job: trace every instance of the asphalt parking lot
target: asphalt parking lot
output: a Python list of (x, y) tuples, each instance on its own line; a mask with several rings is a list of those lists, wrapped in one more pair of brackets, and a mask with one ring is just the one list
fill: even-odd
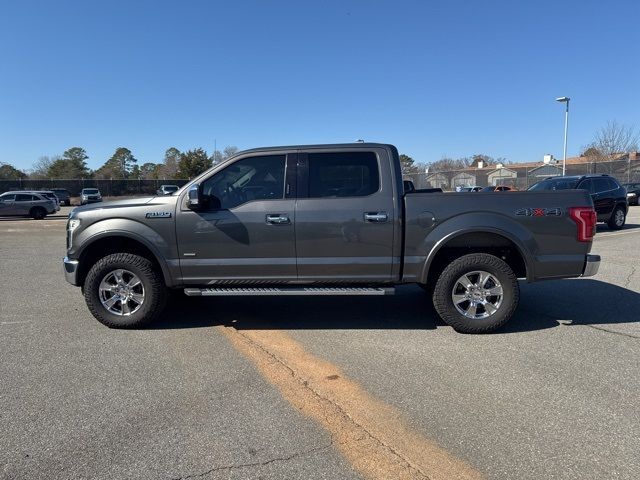
[(615, 233), (600, 225), (592, 251), (603, 256), (597, 277), (522, 285), (521, 304), (512, 322), (499, 333), (481, 336), (460, 335), (439, 321), (421, 289), (401, 287), (395, 297), (215, 299), (182, 299), (173, 303), (154, 327), (137, 331), (110, 330), (91, 318), (79, 290), (65, 283), (61, 269), (66, 209), (44, 221), (0, 218), (0, 479), (64, 478), (223, 479), (231, 478), (310, 479), (389, 478), (395, 462), (403, 473), (394, 478), (598, 478), (637, 479), (640, 471), (640, 207), (631, 207), (626, 229)]

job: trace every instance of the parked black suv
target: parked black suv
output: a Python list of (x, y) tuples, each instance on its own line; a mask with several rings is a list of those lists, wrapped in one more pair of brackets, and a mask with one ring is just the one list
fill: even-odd
[(588, 190), (593, 200), (597, 216), (597, 221), (607, 223), (609, 228), (617, 230), (623, 228), (628, 210), (627, 190), (622, 186), (613, 178), (604, 174), (595, 175), (550, 177), (531, 186), (528, 190), (555, 190), (578, 189)]
[(63, 188), (52, 188), (51, 190), (55, 195), (58, 198), (60, 205), (65, 205), (69, 206), (70, 204), (70, 195), (69, 191)]

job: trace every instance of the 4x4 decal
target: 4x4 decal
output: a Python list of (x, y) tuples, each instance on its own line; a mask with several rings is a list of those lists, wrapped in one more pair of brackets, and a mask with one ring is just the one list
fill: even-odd
[(522, 208), (515, 211), (516, 216), (531, 216), (535, 217), (552, 216), (561, 216), (562, 212), (561, 208)]

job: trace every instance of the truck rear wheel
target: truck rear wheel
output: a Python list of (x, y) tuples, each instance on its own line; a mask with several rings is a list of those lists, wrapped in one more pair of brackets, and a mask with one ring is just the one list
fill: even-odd
[(488, 333), (496, 330), (505, 324), (512, 316), (517, 306), (519, 298), (519, 286), (515, 275), (507, 263), (492, 255), (480, 253), (461, 256), (446, 267), (437, 280), (433, 297), (434, 306), (443, 321), (460, 333)]
[(116, 253), (104, 257), (94, 264), (88, 273), (84, 283), (83, 291), (86, 303), (93, 316), (103, 324), (113, 328), (136, 328), (141, 327), (153, 321), (162, 311), (166, 301), (165, 288), (161, 272), (157, 270), (152, 262), (143, 257), (128, 253)]

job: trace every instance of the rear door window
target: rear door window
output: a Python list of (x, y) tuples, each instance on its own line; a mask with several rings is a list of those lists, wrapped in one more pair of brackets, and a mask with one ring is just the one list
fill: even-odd
[(34, 195), (30, 194), (17, 194), (16, 196), (16, 200), (17, 202), (21, 202), (32, 201), (37, 199)]
[(617, 183), (614, 179), (610, 178), (608, 178), (606, 179), (610, 190), (615, 190), (619, 188)]
[(591, 179), (586, 179), (582, 182), (581, 182), (578, 188), (581, 189), (589, 191), (591, 193), (595, 193), (594, 186), (594, 185)]
[(607, 178), (601, 177), (603, 178), (596, 178), (592, 179), (594, 186), (595, 193), (600, 193), (611, 190), (611, 188)]
[(374, 152), (342, 152), (338, 153), (308, 153), (309, 169), (309, 198), (344, 197), (354, 197), (371, 195), (379, 190), (380, 178), (377, 157)]

